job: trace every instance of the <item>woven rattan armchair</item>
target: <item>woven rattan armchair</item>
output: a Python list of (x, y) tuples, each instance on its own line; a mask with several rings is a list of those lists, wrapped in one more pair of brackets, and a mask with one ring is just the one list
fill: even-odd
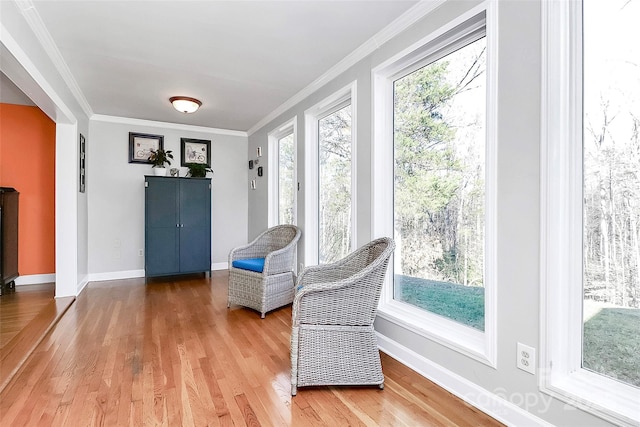
[(299, 228), (293, 225), (280, 225), (268, 229), (247, 245), (233, 249), (229, 255), (228, 308), (232, 304), (236, 304), (251, 308), (260, 312), (263, 319), (267, 312), (291, 303), (293, 299), (296, 276), (293, 271), (296, 248), (301, 232)]
[(395, 245), (391, 238), (380, 238), (369, 243), (337, 262), (331, 264), (308, 267), (299, 275), (293, 305), (291, 347), (291, 394), (296, 395), (297, 387), (325, 385), (378, 385), (382, 390), (384, 379), (373, 324), (387, 267)]

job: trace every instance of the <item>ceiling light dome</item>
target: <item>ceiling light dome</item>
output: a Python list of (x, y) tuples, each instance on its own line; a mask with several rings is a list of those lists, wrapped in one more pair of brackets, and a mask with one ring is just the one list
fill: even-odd
[(192, 113), (198, 110), (198, 108), (202, 105), (201, 101), (194, 98), (181, 96), (177, 96), (175, 97), (171, 97), (170, 101), (175, 109), (181, 112), (186, 113)]

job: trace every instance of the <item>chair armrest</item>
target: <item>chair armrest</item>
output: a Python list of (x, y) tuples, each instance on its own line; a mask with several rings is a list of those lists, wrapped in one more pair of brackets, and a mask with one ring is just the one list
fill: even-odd
[(291, 271), (293, 267), (294, 247), (287, 247), (285, 248), (271, 252), (265, 256), (265, 264), (263, 272), (266, 275), (283, 273), (284, 272)]
[(284, 246), (280, 248), (281, 244), (277, 242), (279, 237), (271, 233), (277, 233), (279, 228), (284, 227), (291, 228), (294, 226), (286, 226), (277, 226), (267, 230), (258, 236), (251, 242), (245, 245), (232, 249), (229, 254), (229, 266), (231, 269), (232, 262), (239, 259), (256, 258), (265, 258), (263, 274), (267, 275), (272, 274), (278, 274), (292, 270), (293, 258), (296, 246), (301, 234), (300, 230), (296, 228), (295, 237)]
[(300, 273), (297, 286), (304, 286), (309, 283), (332, 282), (337, 282), (348, 278), (362, 270), (361, 256), (356, 253), (352, 253), (334, 263), (322, 264), (314, 266), (308, 266)]
[(235, 260), (241, 259), (254, 258), (263, 258), (267, 255), (264, 250), (258, 246), (251, 244), (235, 248), (230, 252), (229, 256), (229, 260), (230, 264)]
[(391, 254), (395, 246), (390, 238), (381, 238), (374, 241), (339, 261), (331, 264), (308, 267), (299, 276), (294, 295), (292, 320), (295, 327), (301, 324), (365, 326), (372, 325), (376, 315), (382, 286)]
[[(292, 311), (292, 321), (294, 326), (302, 324), (347, 325), (367, 325), (372, 323), (376, 313), (379, 296), (379, 286), (371, 282), (371, 271), (364, 270), (338, 281), (320, 281), (314, 282), (310, 281), (309, 273), (318, 273), (305, 268), (306, 280), (301, 273), (296, 287)], [(314, 279), (319, 279), (320, 275), (316, 274)]]
[(229, 266), (231, 267), (232, 262), (237, 259), (258, 258), (265, 258), (268, 253), (268, 245), (263, 244), (263, 241), (268, 230), (259, 235), (253, 240), (247, 244), (234, 248), (230, 251), (229, 258)]
[(277, 274), (293, 270), (293, 261), (296, 247), (301, 234), (299, 230), (293, 239), (285, 246), (279, 249), (269, 252), (265, 257), (265, 264), (263, 273), (267, 275), (272, 274)]

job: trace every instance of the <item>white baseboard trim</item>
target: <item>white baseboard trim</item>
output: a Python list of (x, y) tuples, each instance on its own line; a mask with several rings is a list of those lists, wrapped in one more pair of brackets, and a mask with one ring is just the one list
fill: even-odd
[(452, 372), (420, 355), (412, 350), (376, 332), (378, 343), (380, 350), (392, 357), (461, 399), (504, 424), (514, 426), (552, 426), (552, 425), (508, 401), (461, 376)]
[(212, 263), (211, 268), (212, 271), (219, 270), (224, 270), (228, 269), (228, 262), (222, 262), (218, 263)]
[(79, 296), (81, 292), (82, 292), (89, 282), (89, 275), (85, 275), (81, 280), (78, 285), (77, 288), (78, 289), (76, 295)]
[(88, 275), (88, 282), (100, 281), (119, 280), (124, 279), (145, 277), (145, 272), (144, 268), (139, 270), (135, 270), (121, 271), (98, 273), (93, 273)]
[(50, 274), (42, 274), (19, 276), (15, 281), (16, 286), (37, 284), (52, 283), (56, 282), (56, 276), (54, 272)]

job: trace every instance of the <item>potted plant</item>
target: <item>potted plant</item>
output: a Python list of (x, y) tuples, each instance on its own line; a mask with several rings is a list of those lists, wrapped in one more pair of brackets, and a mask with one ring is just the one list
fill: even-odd
[(193, 163), (187, 163), (186, 166), (187, 166), (189, 170), (188, 172), (188, 176), (193, 177), (206, 177), (207, 172), (212, 172), (214, 171), (205, 164)]
[(148, 159), (152, 162), (152, 168), (154, 168), (154, 174), (158, 176), (165, 176), (166, 174), (165, 163), (170, 165), (171, 161), (168, 159), (173, 159), (172, 150), (165, 150), (161, 148), (157, 150), (151, 150), (151, 154)]

